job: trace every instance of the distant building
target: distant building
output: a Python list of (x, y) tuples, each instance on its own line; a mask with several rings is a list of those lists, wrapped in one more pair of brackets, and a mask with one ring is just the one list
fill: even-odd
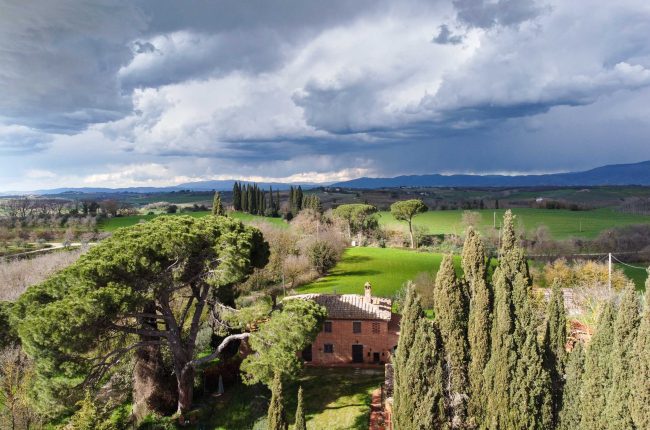
[(305, 361), (317, 365), (331, 365), (364, 363), (369, 364), (383, 364), (389, 362), (398, 342), (399, 334), (399, 315), (391, 312), (392, 303), (390, 299), (373, 297), (370, 283), (366, 283), (364, 295), (350, 294), (339, 295), (333, 294), (307, 294), (291, 296), (285, 299), (297, 299), (312, 300), (326, 308), (328, 315), (321, 331), (313, 343), (302, 352), (302, 356)]

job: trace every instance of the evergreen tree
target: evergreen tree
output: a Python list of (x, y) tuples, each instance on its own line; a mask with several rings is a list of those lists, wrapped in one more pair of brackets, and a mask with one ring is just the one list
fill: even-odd
[(449, 428), (445, 407), (445, 394), (444, 383), (445, 377), (443, 369), (443, 351), (439, 335), (434, 324), (424, 317), (416, 321), (416, 330), (414, 342), (411, 346), (411, 353), (407, 361), (405, 371), (411, 378), (410, 383), (406, 388), (409, 408), (411, 410), (407, 420), (402, 419), (397, 429), (404, 430), (437, 430)]
[(632, 364), (633, 372), (632, 389), (630, 409), (633, 421), (637, 429), (650, 429), (650, 415), (648, 412), (648, 405), (650, 405), (650, 269), (648, 269), (649, 275), (646, 281), (645, 299), (643, 315), (639, 328), (635, 345), (635, 356)]
[(582, 345), (579, 341), (568, 356), (566, 367), (566, 372), (564, 388), (562, 400), (562, 408), (559, 414), (559, 423), (558, 428), (561, 430), (576, 430), (580, 429), (581, 413), (581, 407), (580, 396), (582, 384), (585, 360), (584, 350)]
[(413, 413), (413, 404), (409, 394), (411, 385), (414, 377), (408, 373), (407, 364), (411, 352), (411, 348), (415, 340), (417, 327), (417, 321), (424, 317), (424, 313), (419, 298), (416, 293), (413, 285), (409, 284), (407, 287), (405, 299), (401, 311), (400, 334), (398, 344), (393, 362), (394, 370), (393, 398), (394, 400), (394, 413), (393, 417), (395, 428), (407, 430), (412, 419)]
[(243, 212), (247, 212), (249, 211), (249, 207), (248, 205), (249, 201), (248, 190), (248, 183), (246, 186), (242, 187), (241, 198), (241, 202), (242, 210)]
[(304, 409), (303, 390), (300, 385), (298, 393), (297, 406), (295, 417), (294, 430), (305, 430), (307, 429)]
[(286, 430), (288, 426), (286, 421), (284, 409), (281, 376), (279, 372), (276, 372), (271, 388), (272, 394), (268, 410), (267, 419), (267, 430)]
[(296, 191), (295, 196), (295, 203), (296, 213), (298, 213), (303, 207), (303, 192), (301, 186), (299, 185)]
[(254, 191), (252, 186), (248, 185), (247, 186), (247, 196), (248, 204), (247, 202), (248, 209), (248, 213), (253, 214), (255, 213), (255, 204)]
[(280, 194), (279, 190), (276, 190), (276, 197), (275, 201), (276, 205), (274, 209), (276, 213), (275, 215), (277, 216), (279, 212), (281, 207), (281, 203)]
[(212, 211), (212, 215), (218, 216), (222, 216), (225, 215), (225, 212), (222, 204), (220, 192), (216, 192), (214, 196), (213, 203)]
[(611, 365), (610, 358), (614, 341), (614, 330), (615, 308), (613, 302), (608, 302), (600, 313), (595, 333), (590, 341), (586, 352), (583, 383), (581, 393), (581, 429), (598, 430), (608, 428), (607, 418), (604, 412), (607, 405), (606, 395), (611, 382)]
[(470, 227), (467, 234), (462, 255), (462, 265), (466, 282), (469, 286), (470, 300), (468, 327), (468, 342), (470, 350), (470, 361), (468, 369), (468, 377), (470, 385), (470, 394), (468, 408), (468, 413), (470, 424), (481, 421), (483, 416), (483, 406), (485, 402), (482, 390), (484, 383), (483, 374), (490, 355), (490, 339), (492, 304), (492, 300), (490, 288), (486, 280), (487, 272), (485, 247), (479, 235)]
[(544, 359), (545, 367), (549, 373), (551, 379), (552, 399), (554, 423), (557, 423), (557, 417), (562, 405), (562, 395), (564, 379), (566, 355), (567, 329), (567, 324), (563, 293), (558, 282), (554, 282), (551, 294), (547, 309), (547, 320), (545, 325), (544, 346)]
[(289, 212), (295, 214), (295, 194), (296, 194), (294, 189), (293, 186), (290, 186), (289, 193)]
[(634, 284), (630, 283), (624, 290), (618, 310), (614, 326), (614, 342), (611, 354), (611, 361), (612, 377), (607, 396), (606, 416), (609, 429), (630, 429), (634, 428), (630, 409), (633, 379), (637, 377), (632, 370), (636, 337), (640, 320), (640, 307)]
[(445, 354), (444, 360), (447, 371), (447, 405), (453, 428), (464, 427), (467, 417), (468, 380), (467, 371), (469, 361), (467, 336), (468, 306), (461, 286), (457, 279), (451, 255), (445, 255), (436, 277), (434, 296), (435, 319), (440, 329)]
[(489, 360), (484, 372), (485, 388), (484, 403), (485, 419), (482, 427), (493, 429), (514, 429), (518, 427), (511, 425), (509, 417), (510, 409), (510, 403), (509, 388), (515, 368), (517, 355), (512, 334), (514, 324), (511, 309), (512, 305), (511, 288), (502, 268), (498, 267), (493, 274), (494, 304), (494, 319), (491, 332), (491, 351)]
[(239, 183), (235, 182), (233, 186), (233, 207), (235, 211), (240, 211), (242, 210), (241, 203), (241, 188)]
[(276, 210), (273, 192), (271, 185), (269, 188), (269, 213), (271, 216), (275, 216)]

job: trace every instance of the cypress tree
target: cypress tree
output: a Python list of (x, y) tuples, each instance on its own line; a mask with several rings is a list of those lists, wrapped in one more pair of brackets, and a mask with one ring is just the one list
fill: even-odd
[(303, 192), (301, 186), (299, 185), (296, 192), (295, 202), (296, 212), (297, 213), (302, 209), (303, 199)]
[(595, 333), (592, 338), (586, 351), (583, 384), (581, 392), (581, 429), (607, 429), (608, 427), (605, 411), (607, 404), (606, 394), (611, 382), (611, 365), (610, 358), (614, 341), (614, 328), (615, 308), (613, 302), (607, 302), (599, 317)]
[(238, 182), (235, 182), (233, 186), (233, 207), (235, 211), (241, 211), (241, 190), (240, 186)]
[(303, 391), (302, 387), (300, 385), (298, 392), (297, 407), (295, 417), (294, 430), (307, 430), (306, 423), (305, 414), (304, 410)]
[(221, 196), (219, 192), (216, 192), (214, 196), (213, 203), (212, 211), (212, 215), (219, 216), (225, 215), (225, 213), (221, 200)]
[(396, 428), (402, 430), (436, 430), (449, 428), (445, 407), (445, 398), (443, 362), (443, 351), (439, 334), (434, 324), (429, 320), (422, 318), (417, 320), (415, 338), (411, 348), (411, 353), (406, 364), (406, 372), (411, 378), (410, 383), (407, 388), (410, 408), (412, 411), (409, 415), (407, 420), (402, 420)]
[(242, 211), (244, 212), (248, 212), (248, 204), (249, 200), (248, 191), (248, 183), (246, 186), (242, 187), (242, 193), (241, 197), (242, 203)]
[(247, 193), (248, 207), (248, 211), (251, 215), (255, 213), (255, 203), (254, 192), (253, 187), (249, 185), (248, 187), (247, 185)]
[(470, 394), (468, 407), (469, 425), (482, 421), (484, 400), (482, 390), (484, 383), (483, 374), (490, 355), (490, 339), (492, 304), (491, 291), (486, 280), (487, 272), (485, 248), (479, 235), (470, 227), (463, 247), (462, 264), (466, 283), (469, 285), (470, 301), (468, 327), (468, 341), (470, 352), (470, 361), (468, 369), (468, 377), (470, 385)]
[(393, 418), (396, 429), (410, 429), (409, 424), (412, 419), (413, 413), (413, 404), (409, 394), (411, 385), (414, 377), (408, 373), (407, 363), (411, 352), (411, 348), (415, 340), (417, 327), (417, 321), (424, 317), (424, 313), (419, 299), (412, 284), (408, 284), (405, 299), (401, 309), (400, 334), (398, 344), (393, 361), (394, 371), (393, 396), (394, 402), (394, 413)]
[(293, 186), (290, 186), (289, 193), (289, 211), (293, 213), (295, 213), (295, 192)]
[(640, 320), (640, 307), (634, 284), (630, 283), (624, 290), (618, 310), (614, 326), (614, 342), (611, 354), (612, 377), (607, 396), (607, 406), (606, 413), (609, 429), (630, 429), (634, 428), (630, 409), (632, 388), (632, 380), (637, 377), (633, 372), (634, 353), (636, 337)]
[(553, 422), (557, 424), (557, 417), (562, 405), (562, 395), (564, 379), (566, 355), (567, 330), (566, 328), (567, 322), (562, 289), (560, 287), (559, 283), (555, 282), (553, 285), (551, 294), (547, 309), (547, 318), (545, 326), (544, 343), (544, 364), (550, 376), (553, 412)]
[(281, 205), (280, 194), (279, 190), (276, 190), (276, 201), (275, 199), (276, 205), (274, 209), (274, 211), (277, 213), (275, 214), (276, 216), (279, 212)]
[(650, 269), (648, 269), (649, 275), (646, 281), (646, 288), (643, 315), (639, 328), (635, 345), (635, 356), (632, 364), (633, 370), (632, 392), (630, 406), (631, 414), (636, 428), (641, 429), (646, 429), (650, 428), (650, 415), (648, 412), (648, 405), (650, 405)]
[(559, 414), (559, 423), (558, 428), (561, 430), (577, 430), (580, 428), (581, 412), (581, 407), (580, 396), (582, 384), (585, 360), (584, 350), (582, 345), (579, 341), (568, 356), (566, 367), (566, 374), (563, 395), (562, 408)]
[(509, 388), (514, 372), (517, 356), (512, 333), (514, 324), (511, 309), (512, 305), (511, 288), (502, 268), (498, 267), (493, 274), (494, 304), (494, 319), (491, 332), (491, 351), (489, 360), (484, 372), (484, 376), (486, 393), (484, 397), (485, 401), (485, 418), (482, 427), (493, 429), (513, 429), (518, 427), (511, 425), (509, 417), (510, 405)]
[(467, 370), (469, 361), (467, 335), (468, 308), (463, 289), (457, 279), (451, 255), (445, 255), (436, 277), (434, 295), (434, 301), (435, 319), (440, 329), (445, 354), (444, 359), (448, 380), (447, 385), (448, 409), (453, 429), (465, 426), (467, 416), (468, 381)]
[(276, 209), (275, 210), (275, 205), (272, 187), (270, 185), (269, 190), (269, 208), (272, 216), (274, 216)]
[(271, 388), (272, 394), (268, 410), (267, 419), (267, 430), (286, 430), (288, 426), (286, 420), (284, 410), (281, 376), (279, 372), (276, 372)]

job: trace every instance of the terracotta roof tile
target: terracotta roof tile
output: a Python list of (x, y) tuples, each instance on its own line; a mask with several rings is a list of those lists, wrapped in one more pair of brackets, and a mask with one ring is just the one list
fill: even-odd
[(366, 301), (364, 296), (355, 294), (334, 295), (332, 294), (303, 294), (286, 297), (285, 300), (290, 299), (300, 299), (313, 300), (327, 309), (329, 319), (336, 319), (367, 320), (380, 320), (391, 321), (391, 300), (386, 298), (372, 297), (370, 302)]

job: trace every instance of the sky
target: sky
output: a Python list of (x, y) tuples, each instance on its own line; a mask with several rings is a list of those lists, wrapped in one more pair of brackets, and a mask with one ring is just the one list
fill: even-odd
[(646, 0), (475, 0), (428, 1), (343, 0), (250, 0), (246, 1), (104, 0), (0, 0), (0, 190), (30, 190), (60, 187), (115, 187), (172, 185), (199, 180), (235, 178), (254, 181), (331, 182), (365, 176), (440, 173), (535, 173), (583, 170), (607, 164), (650, 160), (650, 3)]

